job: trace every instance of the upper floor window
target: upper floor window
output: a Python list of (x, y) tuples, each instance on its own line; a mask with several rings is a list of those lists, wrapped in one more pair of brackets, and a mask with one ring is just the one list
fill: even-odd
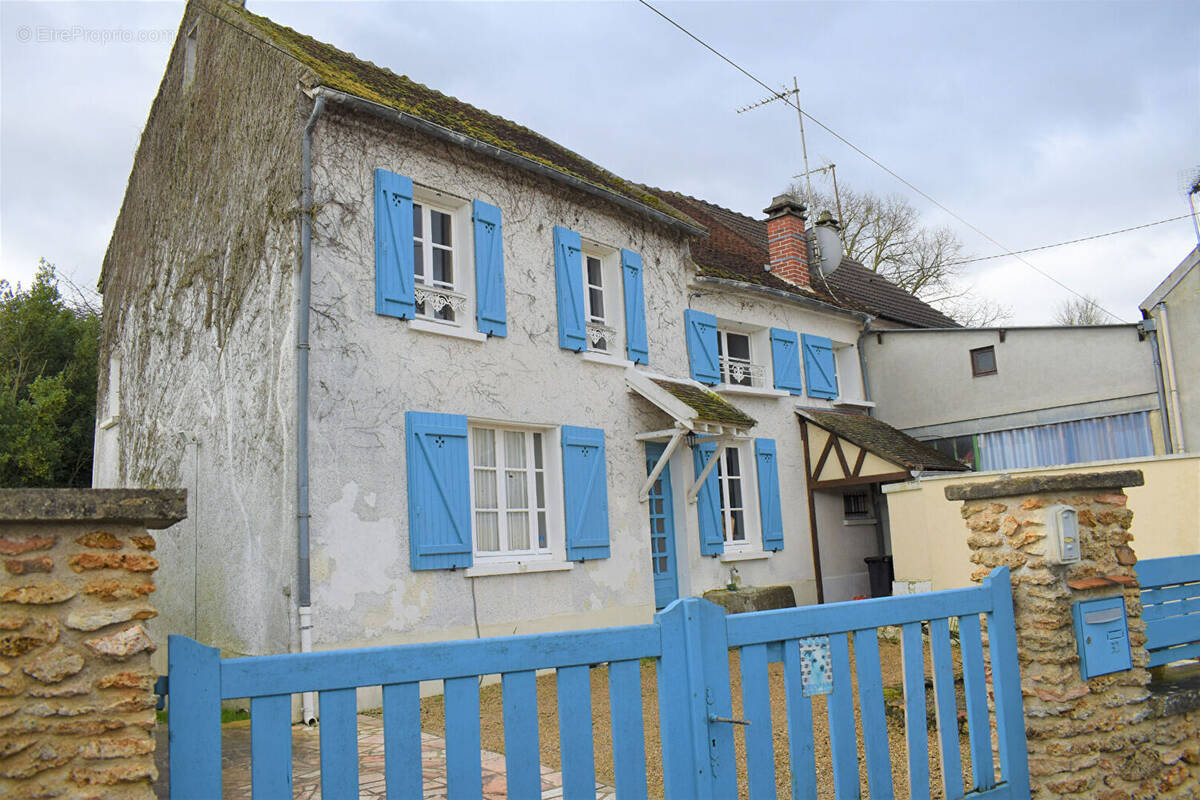
[(590, 351), (603, 355), (595, 360), (619, 363), (623, 338), (625, 358), (636, 363), (648, 364), (648, 347), (644, 302), (643, 263), (639, 253), (584, 240), (578, 232), (556, 225), (553, 232), (559, 344), (562, 349), (578, 352)]
[[(488, 336), (507, 336), (502, 220), (501, 209), (482, 200), (467, 200), (430, 187), (416, 186), (410, 178), (381, 169), (375, 169), (375, 297), (377, 314), (412, 321), (411, 328), (481, 341)], [(468, 330), (472, 316), (478, 333)]]
[(994, 346), (987, 346), (970, 350), (972, 368), (973, 376), (977, 377), (980, 376), (997, 374), (997, 364), (995, 355)]
[(186, 35), (184, 47), (184, 59), (182, 84), (184, 89), (188, 88), (194, 80), (196, 71), (198, 32), (198, 23), (194, 23)]
[(717, 336), (717, 348), (720, 371), (721, 383), (729, 385), (737, 385), (755, 387), (765, 386), (765, 371), (762, 365), (755, 362), (753, 357), (755, 350), (752, 334), (739, 332), (719, 328)]
[(459, 323), (459, 316), (466, 306), (468, 297), (461, 290), (456, 259), (456, 245), (461, 253), (455, 211), (414, 200), (413, 208), (415, 303), (417, 316), (455, 323)]
[(609, 319), (606, 314), (604, 265), (601, 257), (585, 252), (583, 257), (584, 265), (584, 282), (588, 317), (589, 349), (604, 352), (609, 351), (614, 330), (608, 323)]

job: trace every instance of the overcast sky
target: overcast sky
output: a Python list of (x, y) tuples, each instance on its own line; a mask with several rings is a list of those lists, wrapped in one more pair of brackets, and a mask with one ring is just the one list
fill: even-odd
[[(1007, 247), (1023, 249), (1187, 214), (1185, 186), (1200, 170), (1200, 2), (661, 3), (661, 10), (774, 87), (800, 79), (801, 102), (812, 115)], [(756, 216), (802, 167), (796, 114), (780, 103), (737, 115), (766, 92), (638, 3), (304, 3), (249, 0), (249, 9), (536, 130), (626, 178), (687, 193)], [(183, 3), (2, 3), (0, 11), (0, 277), (28, 282), (40, 256), (80, 283), (95, 284), (138, 142), (183, 10)], [(1027, 259), (1075, 290), (1091, 294), (1125, 321), (1138, 318), (1137, 305), (1197, 242), (1192, 222), (1186, 219), (1119, 236), (1032, 254)], [(813, 124), (806, 126), (811, 166), (836, 161), (839, 185), (907, 196), (931, 224), (951, 224), (975, 257), (997, 253), (999, 248), (947, 215)], [(1012, 258), (980, 262), (966, 273), (975, 292), (1012, 307), (1014, 324), (1045, 324), (1068, 293)]]

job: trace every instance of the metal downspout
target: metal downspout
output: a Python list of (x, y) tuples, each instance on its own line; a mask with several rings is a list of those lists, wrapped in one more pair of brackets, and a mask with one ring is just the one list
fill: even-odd
[[(869, 402), (872, 401), (865, 353), (862, 346), (864, 339), (873, 332), (868, 321), (864, 326), (862, 332), (858, 338), (856, 345), (860, 367), (860, 372), (864, 395), (864, 399)], [(868, 408), (868, 416), (874, 416), (873, 409)]]
[(1144, 319), (1140, 328), (1149, 338), (1151, 347), (1152, 361), (1156, 383), (1156, 389), (1159, 405), (1161, 426), (1164, 445), (1167, 454), (1174, 453), (1174, 444), (1171, 437), (1168, 408), (1163, 376), (1163, 368), (1158, 339), (1157, 322), (1150, 317), (1148, 312), (1142, 311)]
[[(302, 148), (301, 264), (296, 336), (297, 359), (297, 525), (298, 565), (298, 617), (301, 652), (312, 652), (310, 565), (309, 445), (308, 432), (311, 277), (311, 215), (313, 206), (312, 175), (312, 134), (325, 105), (325, 98), (318, 88), (313, 108), (304, 130)], [(314, 692), (305, 692), (302, 696), (302, 722), (312, 725), (316, 720)]]
[(1171, 429), (1174, 435), (1175, 452), (1182, 453), (1186, 451), (1179, 401), (1179, 391), (1175, 371), (1171, 339), (1167, 303), (1159, 302), (1155, 307), (1159, 309), (1163, 342), (1162, 352), (1164, 363), (1166, 367), (1167, 387), (1170, 399), (1172, 422)]

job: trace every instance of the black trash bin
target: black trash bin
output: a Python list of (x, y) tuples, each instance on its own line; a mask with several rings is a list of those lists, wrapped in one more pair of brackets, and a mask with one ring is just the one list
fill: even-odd
[(892, 596), (892, 585), (894, 578), (893, 557), (888, 555), (868, 557), (864, 559), (868, 569), (871, 594), (872, 598)]

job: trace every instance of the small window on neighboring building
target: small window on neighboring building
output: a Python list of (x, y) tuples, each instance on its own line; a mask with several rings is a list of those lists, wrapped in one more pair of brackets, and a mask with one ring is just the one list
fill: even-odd
[(844, 516), (847, 519), (864, 519), (870, 516), (869, 498), (866, 492), (843, 494)]
[(183, 72), (183, 77), (182, 84), (184, 89), (188, 88), (195, 78), (197, 51), (197, 39), (198, 25), (194, 24), (186, 36), (185, 41)]
[(996, 374), (997, 370), (996, 358), (993, 345), (985, 347), (973, 349), (970, 352), (973, 376), (980, 376)]

